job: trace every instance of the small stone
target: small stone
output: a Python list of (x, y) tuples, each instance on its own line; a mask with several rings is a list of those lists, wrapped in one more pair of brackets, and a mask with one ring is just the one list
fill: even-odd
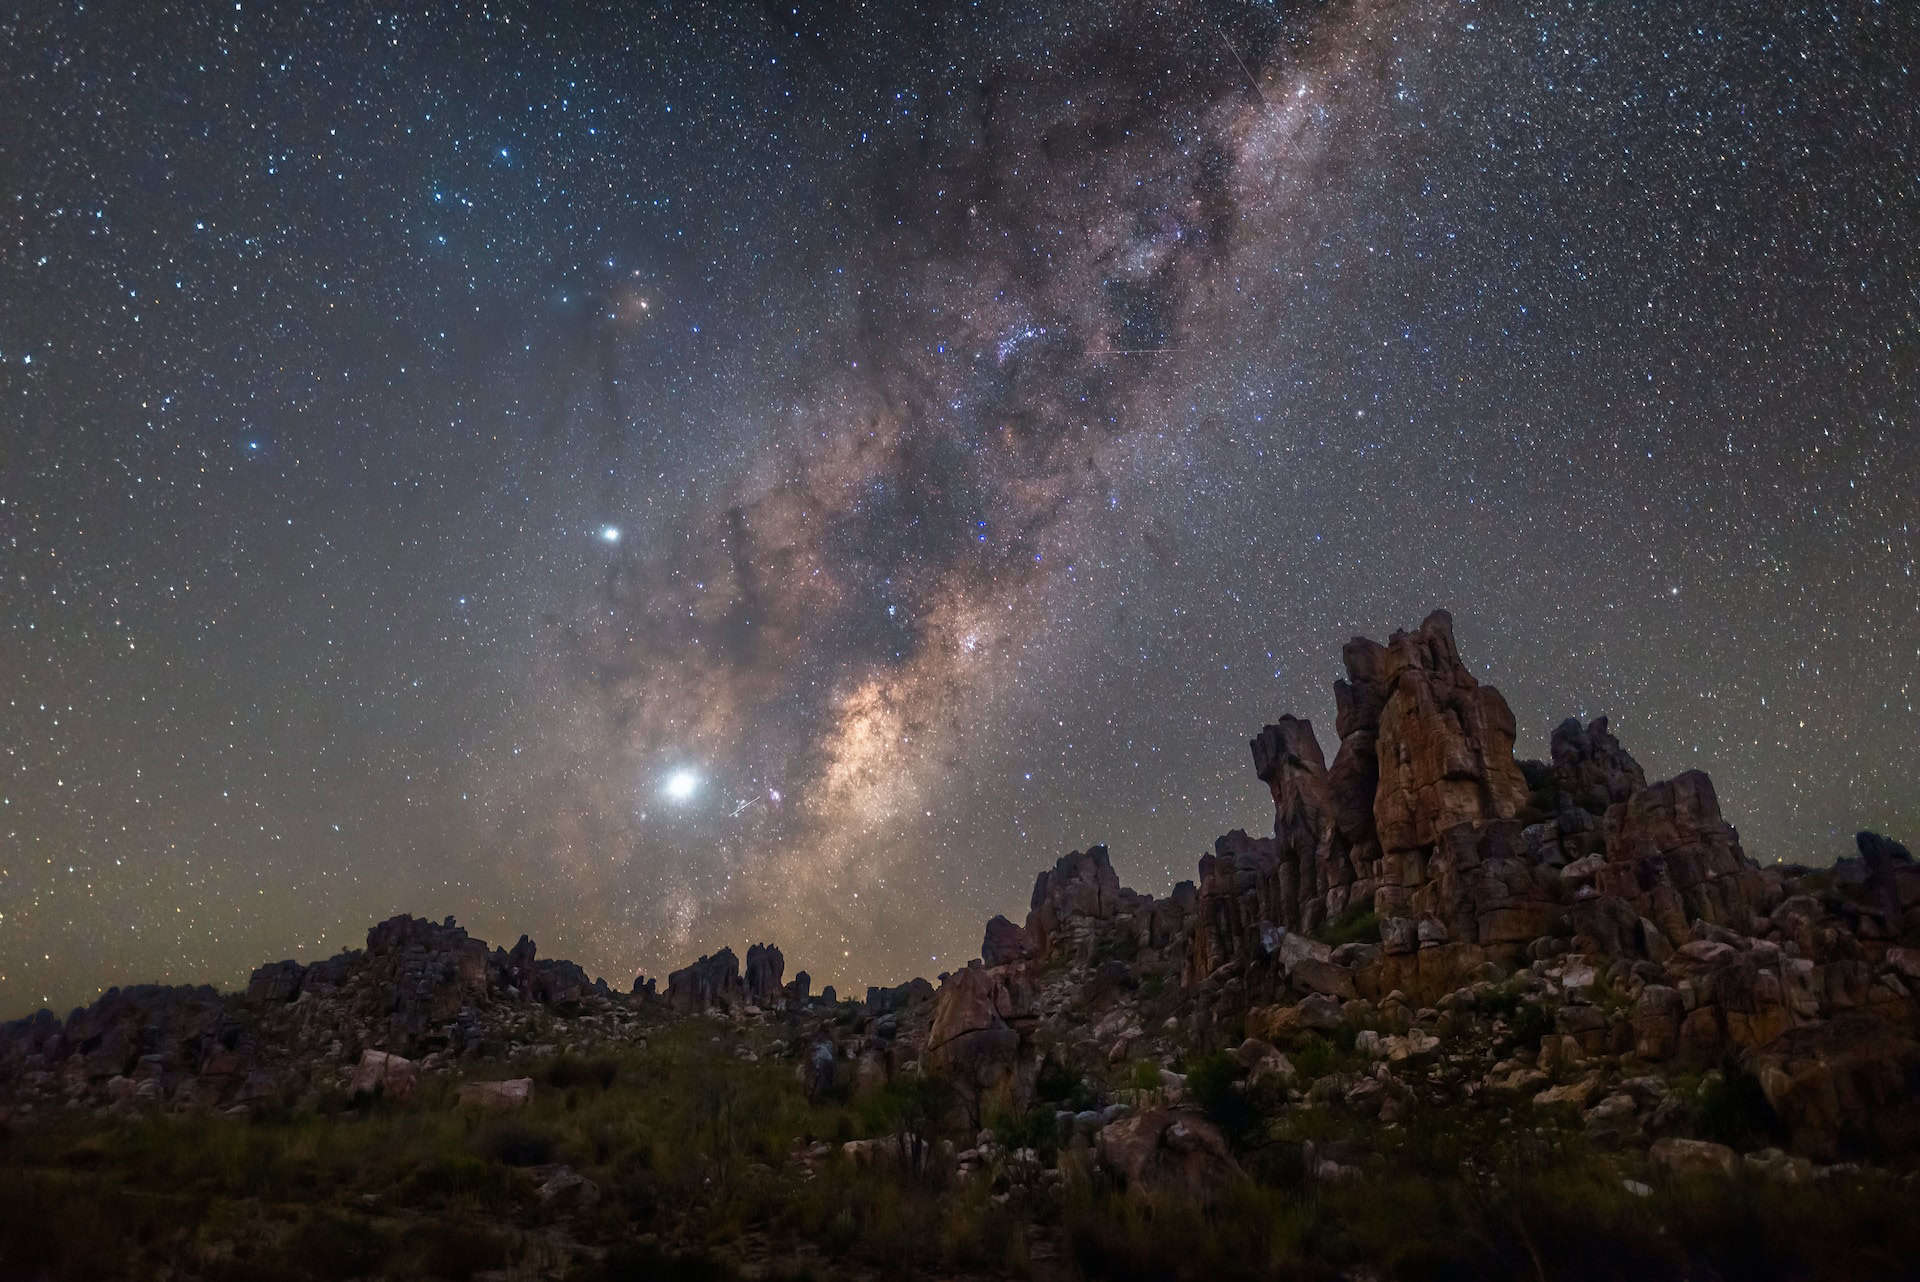
[(1655, 1167), (1672, 1176), (1712, 1175), (1731, 1176), (1739, 1164), (1738, 1155), (1729, 1147), (1714, 1142), (1671, 1137), (1656, 1141), (1649, 1151), (1649, 1157)]

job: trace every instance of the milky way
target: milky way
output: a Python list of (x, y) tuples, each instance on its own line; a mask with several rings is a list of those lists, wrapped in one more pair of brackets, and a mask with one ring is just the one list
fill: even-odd
[(614, 981), (766, 937), (821, 981), (881, 983), (964, 963), (988, 914), (1020, 912), (1034, 871), (1071, 847), (1107, 841), (1126, 881), (1162, 891), (1225, 829), (1269, 827), (1244, 741), (1282, 711), (1330, 724), (1340, 642), (1453, 609), (1468, 662), (1506, 691), (1532, 754), (1562, 716), (1605, 714), (1654, 775), (1704, 765), (1755, 856), (1827, 862), (1862, 824), (1919, 836), (1916, 350), (1919, 267), (1912, 16), (1837, 5), (1705, 20), (1661, 7), (1413, 3), (949, 8), (933, 14), (681, 6), (598, 20), (519, 10), (328, 19), (154, 12), (139, 40), (113, 15), (53, 15), (14, 30), (8, 81), (29, 85), (29, 130), (9, 147), (0, 376), (20, 427), (5, 493), (12, 622), (1, 995), (10, 1010), (147, 977), (232, 982), (261, 958), (332, 951), (390, 912), (453, 913), (488, 938), (525, 932)]

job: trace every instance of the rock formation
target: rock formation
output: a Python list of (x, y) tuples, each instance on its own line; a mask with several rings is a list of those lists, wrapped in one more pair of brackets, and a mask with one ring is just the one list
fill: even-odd
[[(696, 1016), (725, 1031), (782, 1022), (780, 1035), (738, 1057), (787, 1056), (810, 1093), (871, 1089), (904, 1074), (941, 1073), (977, 1115), (993, 1090), (1026, 1117), (1046, 1077), (1108, 1083), (1104, 1099), (1060, 1109), (1057, 1120), (1130, 1188), (1206, 1199), (1240, 1175), (1222, 1136), (1183, 1102), (1188, 1083), (1172, 1066), (1231, 1050), (1245, 1096), (1393, 1121), (1418, 1108), (1576, 1109), (1595, 1146), (1646, 1149), (1660, 1169), (1797, 1171), (1811, 1160), (1920, 1150), (1920, 866), (1900, 843), (1866, 831), (1833, 867), (1759, 866), (1747, 857), (1704, 772), (1651, 783), (1603, 718), (1553, 729), (1550, 763), (1514, 761), (1515, 717), (1462, 663), (1448, 614), (1435, 612), (1416, 631), (1344, 646), (1331, 767), (1309, 722), (1283, 715), (1250, 740), (1253, 768), (1275, 808), (1272, 834), (1227, 833), (1164, 898), (1122, 887), (1104, 845), (1069, 853), (1036, 877), (1024, 925), (998, 915), (986, 924), (978, 962), (940, 978), (866, 989), (864, 1001), (813, 1000), (804, 970), (787, 983), (781, 950), (754, 942), (743, 967), (729, 947), (670, 973), (663, 1002), (644, 977), (617, 995), (569, 962), (540, 958), (531, 939), (492, 950), (452, 922), (399, 916), (371, 928), (365, 948), (310, 964), (278, 960), (256, 969), (242, 994), (154, 986), (116, 989), (63, 1020), (45, 1011), (0, 1028), (0, 1121), (83, 1108), (255, 1111), (275, 1101), (377, 1093), (396, 1103), (454, 1064), (554, 1054), (546, 1029), (568, 1049), (625, 1042), (642, 1024)], [(1747, 1154), (1692, 1138), (1678, 1081), (1741, 1080), (1751, 1109), (1800, 1156)], [(476, 1109), (524, 1105), (531, 1079), (469, 1085), (461, 1097)], [(1348, 1178), (1365, 1156), (1328, 1150), (1302, 1159), (1314, 1179)], [(1368, 1067), (1306, 1070), (1332, 1043)], [(984, 1141), (956, 1164), (981, 1165)]]
[(1437, 846), (1443, 835), (1455, 827), (1511, 818), (1527, 803), (1528, 789), (1512, 753), (1516, 730), (1514, 715), (1497, 689), (1479, 684), (1460, 660), (1449, 613), (1435, 610), (1414, 633), (1395, 632), (1388, 643), (1385, 679), (1390, 692), (1379, 718), (1377, 752), (1379, 778), (1374, 801), (1375, 825), (1389, 883), (1407, 884), (1406, 866)]
[(1623, 801), (1648, 785), (1643, 770), (1610, 732), (1607, 718), (1603, 716), (1583, 727), (1577, 719), (1569, 718), (1553, 730), (1550, 742), (1553, 783), (1561, 793), (1567, 794), (1574, 805), (1592, 813), (1603, 813), (1615, 802)]
[(1031, 897), (1026, 932), (1036, 952), (1045, 954), (1064, 925), (1075, 920), (1104, 920), (1112, 917), (1119, 907), (1120, 886), (1104, 846), (1095, 845), (1084, 852), (1074, 851), (1059, 859), (1052, 870), (1044, 870), (1038, 875)]
[(756, 943), (748, 947), (744, 983), (747, 1000), (757, 1004), (770, 1005), (784, 998), (782, 983), (785, 962), (781, 950), (771, 945)]
[(703, 1010), (709, 1007), (742, 1004), (745, 996), (745, 987), (739, 971), (739, 960), (730, 947), (724, 947), (712, 956), (702, 955), (696, 962), (669, 973), (667, 1001), (673, 1009), (684, 1012)]
[(1024, 959), (1032, 955), (1033, 947), (1028, 932), (1002, 915), (995, 915), (987, 924), (981, 948), (981, 959), (986, 966), (993, 967)]

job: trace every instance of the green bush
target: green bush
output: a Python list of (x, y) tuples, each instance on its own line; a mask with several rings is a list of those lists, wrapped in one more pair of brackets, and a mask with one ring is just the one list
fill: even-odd
[(1051, 1162), (1059, 1147), (1059, 1128), (1054, 1109), (1046, 1105), (1037, 1105), (1024, 1112), (998, 1111), (988, 1119), (988, 1125), (1000, 1145), (1009, 1150), (1032, 1149), (1046, 1162)]
[(1340, 916), (1325, 924), (1315, 935), (1320, 941), (1336, 947), (1347, 943), (1360, 942), (1376, 943), (1380, 941), (1379, 919), (1370, 902), (1362, 902), (1350, 906)]
[(1758, 1079), (1750, 1072), (1730, 1066), (1718, 1075), (1709, 1075), (1702, 1084), (1696, 1097), (1700, 1132), (1704, 1137), (1743, 1151), (1786, 1143), (1786, 1129), (1767, 1099)]
[(1187, 1074), (1187, 1092), (1206, 1115), (1236, 1147), (1242, 1144), (1258, 1120), (1253, 1107), (1240, 1087), (1245, 1071), (1237, 1059), (1227, 1052), (1215, 1052), (1190, 1063)]
[(1541, 1039), (1555, 1031), (1554, 1018), (1543, 1003), (1522, 1001), (1517, 1005), (1510, 1023), (1511, 1030), (1517, 1044), (1524, 1047), (1537, 1047)]
[(1035, 1093), (1038, 1100), (1077, 1112), (1094, 1107), (1096, 1102), (1095, 1092), (1084, 1076), (1049, 1055), (1043, 1061), (1036, 1079)]
[(589, 1058), (563, 1053), (552, 1061), (541, 1076), (545, 1084), (559, 1090), (587, 1087), (604, 1091), (612, 1087), (619, 1074), (619, 1061), (615, 1056), (604, 1054)]
[(492, 1122), (473, 1136), (472, 1147), (476, 1153), (489, 1160), (517, 1167), (542, 1165), (553, 1161), (557, 1144), (553, 1134), (528, 1122), (515, 1119)]
[(1308, 1033), (1296, 1040), (1289, 1054), (1302, 1082), (1309, 1083), (1316, 1079), (1337, 1071), (1342, 1057), (1339, 1048), (1318, 1034)]

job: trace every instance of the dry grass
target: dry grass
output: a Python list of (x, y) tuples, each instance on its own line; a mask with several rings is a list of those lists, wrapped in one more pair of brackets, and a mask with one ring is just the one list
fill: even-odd
[[(1248, 1180), (1211, 1206), (1132, 1197), (1100, 1176), (1082, 1148), (1063, 1147), (1064, 1193), (1051, 1199), (993, 1176), (962, 1182), (936, 1148), (913, 1169), (857, 1167), (838, 1154), (839, 1140), (932, 1129), (946, 1109), (938, 1085), (899, 1086), (856, 1099), (809, 1101), (783, 1065), (742, 1063), (711, 1042), (717, 1026), (696, 1019), (654, 1038), (648, 1049), (539, 1065), (535, 1103), (508, 1119), (454, 1110), (448, 1082), (427, 1083), (415, 1100), (242, 1122), (218, 1118), (74, 1119), (0, 1141), (0, 1277), (61, 1279), (468, 1278), (483, 1272), (604, 1282), (630, 1278), (729, 1279), (748, 1261), (764, 1276), (1191, 1278), (1328, 1278), (1368, 1271), (1384, 1279), (1848, 1279), (1904, 1276), (1920, 1253), (1920, 1220), (1903, 1212), (1910, 1191), (1891, 1176), (1867, 1174), (1790, 1190), (1749, 1180), (1669, 1183), (1586, 1148), (1577, 1131), (1463, 1110), (1390, 1128), (1319, 1109), (1231, 1119)], [(601, 1188), (597, 1204), (565, 1213), (540, 1201), (532, 1166), (566, 1162)], [(1307, 1179), (1306, 1143), (1370, 1155), (1368, 1179), (1318, 1186)], [(1241, 1107), (1230, 1064), (1196, 1064), (1212, 1112)], [(1045, 1110), (1002, 1117), (1008, 1138), (1053, 1152)], [(820, 1138), (836, 1145), (810, 1172), (795, 1151)], [(1054, 1093), (1077, 1097), (1087, 1086), (1061, 1073)], [(1623, 1174), (1655, 1184), (1654, 1197), (1633, 1196)], [(1053, 1244), (1057, 1258), (1029, 1258), (1034, 1240)]]

